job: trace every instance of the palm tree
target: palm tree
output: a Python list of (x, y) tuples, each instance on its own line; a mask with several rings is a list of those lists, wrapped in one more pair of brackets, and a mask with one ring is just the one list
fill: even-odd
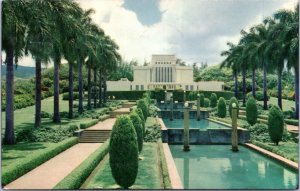
[(36, 84), (35, 93), (35, 121), (34, 126), (37, 128), (41, 126), (41, 68), (41, 62), (48, 63), (49, 59), (49, 49), (51, 49), (50, 42), (51, 37), (50, 28), (54, 26), (48, 22), (46, 13), (43, 8), (39, 2), (28, 1), (30, 2), (30, 7), (36, 7), (27, 13), (29, 14), (31, 19), (28, 20), (28, 30), (27, 35), (25, 52), (27, 55), (29, 50), (35, 60), (36, 70), (36, 75), (35, 86)]
[(6, 54), (6, 111), (6, 120), (5, 127), (4, 144), (15, 144), (14, 131), (14, 99), (13, 101), (14, 93), (14, 73), (13, 66), (14, 58), (18, 61), (18, 56), (22, 56), (22, 51), (25, 45), (26, 23), (28, 18), (26, 14), (28, 10), (28, 3), (23, 0), (17, 1), (4, 1), (2, 5), (2, 47)]
[(295, 79), (295, 118), (298, 118), (299, 114), (299, 53), (298, 55), (299, 49), (299, 22), (298, 24), (299, 18), (299, 4), (296, 5), (295, 11), (281, 10), (274, 14), (274, 18), (279, 21), (278, 25), (281, 26), (280, 40), (283, 44), (283, 51), (288, 62), (287, 63), (288, 68), (292, 68), (294, 69)]
[(227, 56), (223, 62), (221, 63), (220, 68), (227, 67), (227, 68), (231, 68), (233, 73), (233, 77), (235, 82), (235, 97), (238, 98), (238, 77), (239, 65), (237, 60), (238, 58), (234, 51), (235, 51), (237, 45), (235, 45), (232, 43), (228, 42), (227, 45), (229, 46), (229, 50), (221, 52), (221, 56)]

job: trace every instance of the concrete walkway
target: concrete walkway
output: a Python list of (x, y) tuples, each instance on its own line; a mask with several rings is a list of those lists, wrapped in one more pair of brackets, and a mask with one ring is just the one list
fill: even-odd
[(101, 122), (100, 122), (93, 126), (86, 129), (87, 130), (112, 130), (112, 128), (116, 120), (116, 118), (110, 118), (105, 120)]
[(7, 185), (4, 189), (51, 189), (64, 178), (73, 170), (79, 165), (103, 143), (79, 143), (74, 146), (70, 148), (51, 159), (36, 168)]
[(288, 131), (298, 131), (298, 126), (291, 125), (287, 124), (286, 126)]

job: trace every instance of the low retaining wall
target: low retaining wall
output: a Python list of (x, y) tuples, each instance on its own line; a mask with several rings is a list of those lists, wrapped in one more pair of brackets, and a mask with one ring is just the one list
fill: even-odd
[[(170, 110), (162, 110), (158, 111), (158, 117), (160, 118), (169, 119), (171, 117), (171, 113)], [(175, 110), (174, 109), (173, 114), (174, 119), (183, 119), (183, 111), (181, 110)], [(209, 118), (209, 111), (200, 111), (200, 119), (205, 119)], [(196, 119), (197, 115), (197, 111), (195, 110), (190, 110), (189, 113), (189, 118), (192, 119)]]

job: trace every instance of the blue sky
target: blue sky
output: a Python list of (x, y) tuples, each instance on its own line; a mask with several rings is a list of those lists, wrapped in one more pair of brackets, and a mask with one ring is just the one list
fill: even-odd
[[(298, 0), (76, 0), (83, 9), (93, 8), (96, 12), (92, 16), (93, 21), (99, 25), (109, 35), (116, 41), (120, 48), (120, 52), (124, 60), (137, 60), (141, 65), (145, 61), (150, 61), (152, 54), (173, 54), (190, 64), (195, 63), (207, 62), (209, 65), (218, 64), (225, 58), (220, 57), (220, 52), (227, 49), (226, 42), (230, 41), (236, 44), (240, 37), (240, 31), (243, 29), (248, 29), (252, 26), (261, 22), (265, 17), (270, 16), (279, 9), (293, 9)], [(20, 60), (20, 65), (34, 65), (34, 62), (29, 56)]]

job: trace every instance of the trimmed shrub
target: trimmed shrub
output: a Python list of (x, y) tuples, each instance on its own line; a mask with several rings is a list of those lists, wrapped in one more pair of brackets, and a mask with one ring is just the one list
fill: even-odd
[(29, 157), (23, 160), (22, 161), (22, 162), (15, 166), (11, 166), (2, 170), (2, 185), (6, 185), (35, 168), (41, 164), (47, 161), (62, 152), (74, 145), (78, 142), (78, 138), (72, 137), (50, 147), (43, 150), (41, 154), (41, 152), (34, 154), (29, 158)]
[(143, 114), (142, 110), (139, 108), (134, 109), (136, 110), (132, 110), (138, 114), (142, 122), (143, 128), (143, 137), (145, 134), (145, 124), (146, 122), (144, 117)]
[(211, 99), (206, 98), (204, 100), (204, 107), (206, 108), (210, 107), (210, 103), (211, 105), (210, 100)]
[(111, 92), (107, 92), (107, 96), (111, 96), (109, 97), (115, 96), (115, 99), (118, 100), (137, 100), (143, 97), (143, 93), (144, 95), (145, 91), (113, 91)]
[(214, 108), (217, 106), (217, 95), (214, 93), (212, 93), (210, 97), (210, 99), (211, 107)]
[(232, 115), (232, 104), (235, 103), (237, 108), (237, 114), (239, 114), (239, 105), (238, 100), (234, 97), (233, 96), (230, 100), (228, 112), (229, 112), (230, 118)]
[(258, 112), (257, 111), (257, 107), (256, 100), (252, 97), (251, 97), (247, 100), (246, 107), (246, 117), (247, 121), (250, 125), (254, 125), (257, 121)]
[(93, 119), (93, 120), (86, 122), (80, 123), (79, 127), (81, 128), (79, 129), (85, 129), (94, 125), (98, 123), (99, 120), (97, 119)]
[(41, 118), (52, 118), (52, 114), (49, 113), (44, 111), (41, 111)]
[(145, 100), (143, 99), (139, 99), (141, 100), (138, 100), (137, 104), (137, 108), (140, 108), (142, 110), (143, 114), (145, 120), (147, 120), (148, 114), (148, 107)]
[(151, 102), (150, 93), (151, 92), (145, 92), (143, 95), (143, 99), (145, 99), (147, 105), (149, 106)]
[(143, 128), (142, 121), (139, 116), (136, 112), (131, 112), (129, 116), (135, 129), (137, 136), (138, 146), (139, 152), (141, 152), (143, 147)]
[(218, 103), (218, 108), (217, 113), (220, 118), (225, 118), (226, 116), (226, 106), (225, 99), (222, 97), (220, 97)]
[(73, 132), (79, 129), (77, 125), (76, 124), (72, 124), (70, 125), (69, 126), (67, 130), (70, 132)]
[(98, 119), (100, 120), (98, 121), (103, 121), (111, 117), (110, 116), (110, 115), (105, 114), (101, 116), (100, 115)]
[(270, 140), (268, 129), (268, 126), (266, 124), (262, 124), (258, 123), (252, 126), (250, 126), (249, 130), (251, 134), (250, 136), (252, 140), (254, 140), (262, 142), (269, 142)]
[(205, 100), (205, 97), (203, 93), (201, 93), (200, 96), (200, 107), (204, 107), (205, 103), (204, 104)]
[(281, 109), (277, 106), (273, 106), (270, 110), (269, 112), (268, 123), (269, 134), (272, 141), (277, 145), (278, 145), (278, 142), (282, 139), (284, 127), (284, 120), (283, 115)]
[(129, 117), (125, 115), (122, 115), (117, 118), (112, 130), (111, 135), (109, 150), (109, 154), (110, 158), (109, 159), (112, 175), (116, 182), (121, 186), (126, 189), (127, 189), (134, 184), (138, 171), (138, 151), (137, 136), (132, 123)]
[(74, 189), (79, 189), (80, 187), (92, 172), (97, 166), (99, 163), (105, 156), (108, 152), (109, 148), (109, 140), (106, 141), (106, 142), (95, 151), (85, 160), (69, 174), (54, 187), (54, 189), (71, 189), (76, 190)]

